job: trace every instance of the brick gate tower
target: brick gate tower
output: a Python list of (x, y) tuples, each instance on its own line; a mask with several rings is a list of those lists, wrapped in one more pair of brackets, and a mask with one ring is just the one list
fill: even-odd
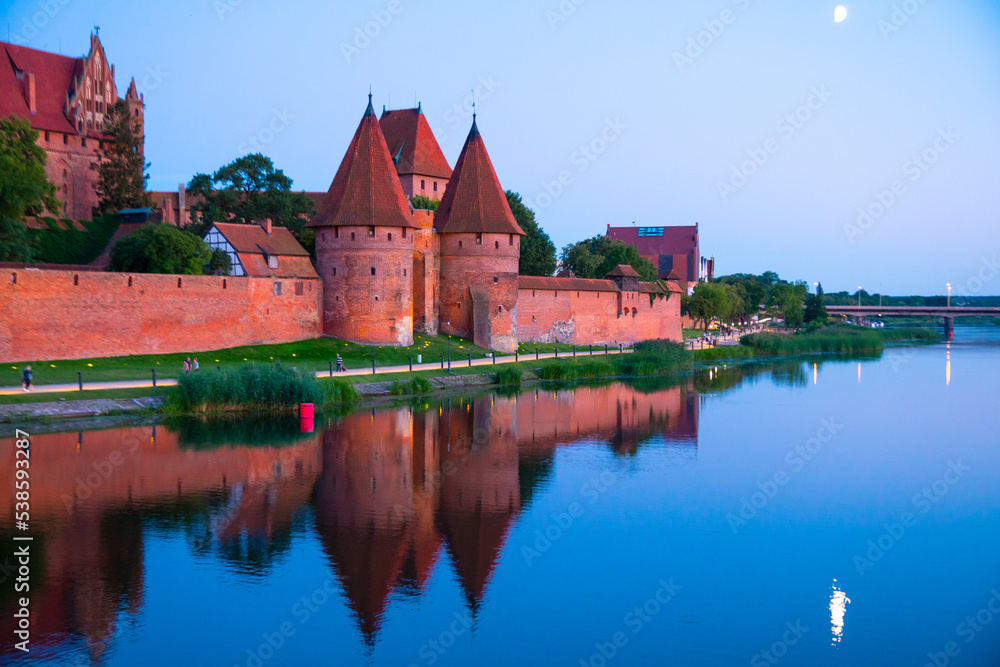
[(524, 233), (515, 220), (478, 130), (474, 114), (472, 126), (435, 216), (435, 226), (440, 236), (439, 328), (440, 332), (472, 339), (476, 345), (503, 352), (513, 352), (517, 345), (516, 314), (518, 294), (518, 271), (521, 237)]
[(325, 334), (361, 343), (408, 346), (413, 344), (412, 279), (415, 223), (371, 103), (370, 94), (368, 106), (316, 217), (307, 225), (315, 229), (317, 270), (324, 283), (323, 330)]

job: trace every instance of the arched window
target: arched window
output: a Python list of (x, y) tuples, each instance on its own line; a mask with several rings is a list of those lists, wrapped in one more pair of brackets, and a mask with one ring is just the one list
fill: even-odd
[(495, 249), (499, 249), (499, 241), (495, 241)]
[(387, 241), (391, 242), (392, 240), (392, 234), (390, 231), (387, 235)]

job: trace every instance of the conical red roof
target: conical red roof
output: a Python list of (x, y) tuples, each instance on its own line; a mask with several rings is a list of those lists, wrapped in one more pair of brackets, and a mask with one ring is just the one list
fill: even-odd
[(414, 174), (446, 179), (450, 178), (452, 171), (429, 125), (420, 108), (384, 111), (379, 121), (387, 146), (394, 161), (396, 170), (399, 175), (409, 175)]
[(369, 97), (368, 106), (317, 216), (307, 225), (312, 227), (331, 226), (367, 226), (416, 227), (407, 202)]
[(515, 220), (479, 132), (474, 118), (471, 130), (456, 164), (438, 209), (435, 214), (435, 226), (440, 233), (482, 233), (525, 234)]

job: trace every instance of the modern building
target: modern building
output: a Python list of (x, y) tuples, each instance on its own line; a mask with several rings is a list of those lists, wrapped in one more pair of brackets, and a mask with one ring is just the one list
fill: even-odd
[(659, 278), (664, 280), (671, 279), (671, 273), (683, 285), (689, 294), (697, 283), (709, 280), (714, 276), (714, 258), (706, 258), (701, 255), (699, 244), (699, 230), (697, 222), (694, 226), (658, 226), (654, 227), (642, 226), (614, 227), (607, 225), (607, 237), (636, 247), (640, 255), (650, 260), (657, 268)]
[[(89, 220), (98, 201), (97, 172), (90, 167), (100, 159), (104, 114), (119, 98), (115, 80), (115, 67), (109, 63), (97, 33), (91, 35), (89, 53), (82, 57), (70, 57), (0, 41), (0, 117), (12, 114), (27, 119), (33, 129), (39, 132), (38, 145), (45, 149), (47, 156), (46, 170), (49, 181), (55, 185), (62, 210), (49, 213), (77, 220)], [(133, 78), (125, 95), (130, 114), (140, 126), (140, 134), (144, 136), (144, 97), (138, 93)]]

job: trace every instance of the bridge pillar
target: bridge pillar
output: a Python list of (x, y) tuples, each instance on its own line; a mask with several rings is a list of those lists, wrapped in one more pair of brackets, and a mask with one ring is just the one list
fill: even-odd
[(946, 339), (952, 339), (954, 330), (954, 317), (944, 317), (944, 331)]

